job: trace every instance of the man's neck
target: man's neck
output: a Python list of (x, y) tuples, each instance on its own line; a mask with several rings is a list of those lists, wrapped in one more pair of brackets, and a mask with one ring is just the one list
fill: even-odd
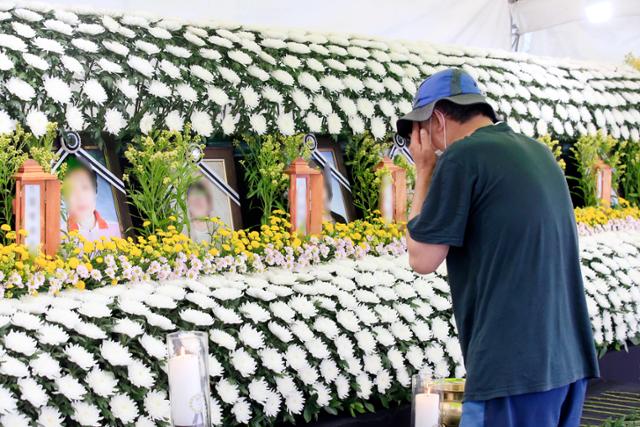
[(451, 126), (450, 140), (449, 145), (470, 135), (480, 128), (488, 126), (494, 123), (487, 117), (483, 115), (479, 115), (464, 123), (460, 124), (453, 122), (454, 126)]

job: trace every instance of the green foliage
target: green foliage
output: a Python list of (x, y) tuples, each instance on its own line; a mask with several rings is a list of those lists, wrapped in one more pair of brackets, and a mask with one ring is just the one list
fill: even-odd
[(351, 169), (352, 175), (352, 195), (354, 204), (358, 209), (362, 211), (364, 218), (370, 215), (379, 207), (380, 185), (384, 170), (375, 171), (375, 166), (382, 160), (384, 152), (390, 147), (391, 143), (389, 140), (376, 140), (369, 132), (363, 134), (354, 136), (347, 143), (345, 151), (346, 163)]
[(624, 163), (624, 173), (621, 178), (620, 182), (624, 196), (632, 205), (640, 206), (640, 144), (636, 143), (628, 142), (624, 148), (623, 165)]
[(566, 162), (561, 158), (562, 154), (562, 148), (558, 140), (553, 139), (550, 135), (544, 135), (540, 137), (537, 140), (547, 146), (551, 151), (555, 158), (559, 166), (562, 170), (564, 172), (566, 168)]
[(287, 210), (286, 194), (289, 187), (289, 178), (285, 172), (289, 164), (299, 156), (306, 160), (310, 159), (310, 149), (304, 143), (304, 135), (298, 134), (293, 136), (275, 135), (258, 136), (254, 135), (243, 135), (243, 141), (237, 140), (233, 143), (241, 149), (244, 159), (239, 162), (243, 167), (248, 190), (248, 197), (257, 200), (262, 210), (261, 223), (266, 224), (275, 209)]
[(598, 161), (601, 160), (612, 168), (612, 189), (617, 190), (619, 181), (625, 166), (622, 162), (623, 151), (627, 142), (617, 140), (609, 135), (605, 136), (600, 130), (596, 135), (582, 135), (571, 149), (577, 164), (579, 176), (574, 178), (577, 182), (577, 187), (581, 195), (586, 206), (597, 206), (599, 202), (596, 193), (596, 181), (595, 166)]
[(52, 148), (57, 135), (57, 127), (56, 123), (49, 123), (46, 134), (39, 138), (26, 131), (18, 124), (13, 132), (9, 134), (0, 134), (0, 223), (13, 225), (13, 201), (15, 197), (15, 181), (13, 177), (17, 172), (20, 166), (29, 158), (35, 159), (46, 172), (50, 172), (52, 164), (59, 159)]
[(192, 136), (190, 125), (186, 125), (182, 133), (174, 131), (157, 131), (148, 136), (138, 136), (125, 152), (125, 158), (130, 162), (123, 179), (129, 184), (128, 196), (140, 219), (146, 224), (139, 232), (149, 234), (161, 229), (166, 229), (172, 224), (180, 230), (188, 228), (187, 190), (197, 179), (197, 166), (191, 158), (193, 149), (200, 144), (200, 136)]

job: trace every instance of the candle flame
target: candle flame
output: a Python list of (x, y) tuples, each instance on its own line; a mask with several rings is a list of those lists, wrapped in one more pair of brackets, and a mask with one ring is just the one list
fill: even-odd
[(179, 355), (182, 356), (186, 354), (186, 352), (184, 346), (183, 346), (181, 347), (180, 348)]

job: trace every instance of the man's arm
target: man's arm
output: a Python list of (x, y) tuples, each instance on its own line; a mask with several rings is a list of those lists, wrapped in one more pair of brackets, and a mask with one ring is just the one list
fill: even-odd
[[(412, 132), (410, 149), (416, 165), (416, 184), (411, 208), (408, 219), (410, 220), (419, 215), (428, 193), (433, 173), (437, 159), (429, 142), (425, 130), (419, 128), (418, 124), (414, 122), (414, 127)], [(426, 274), (434, 272), (445, 259), (448, 253), (449, 245), (423, 243), (412, 239), (408, 230), (407, 231), (406, 239), (409, 258), (409, 263), (413, 270), (420, 274)]]

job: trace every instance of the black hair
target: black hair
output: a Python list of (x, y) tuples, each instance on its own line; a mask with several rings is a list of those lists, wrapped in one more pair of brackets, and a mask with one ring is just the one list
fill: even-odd
[(75, 171), (81, 171), (86, 172), (89, 176), (96, 193), (98, 192), (97, 173), (93, 169), (88, 162), (81, 158), (77, 158), (73, 157), (67, 163), (68, 168), (66, 173), (69, 175)]
[(212, 197), (205, 184), (200, 180), (201, 181), (197, 181), (189, 186), (187, 190), (187, 196), (189, 196), (190, 195), (192, 191), (197, 191), (195, 190), (202, 192), (205, 196), (207, 200), (210, 205), (213, 205), (213, 202)]
[(485, 103), (479, 103), (467, 105), (460, 105), (447, 100), (442, 100), (437, 102), (434, 108), (442, 112), (448, 118), (458, 123), (463, 124), (480, 115), (495, 121), (495, 114), (491, 106)]

